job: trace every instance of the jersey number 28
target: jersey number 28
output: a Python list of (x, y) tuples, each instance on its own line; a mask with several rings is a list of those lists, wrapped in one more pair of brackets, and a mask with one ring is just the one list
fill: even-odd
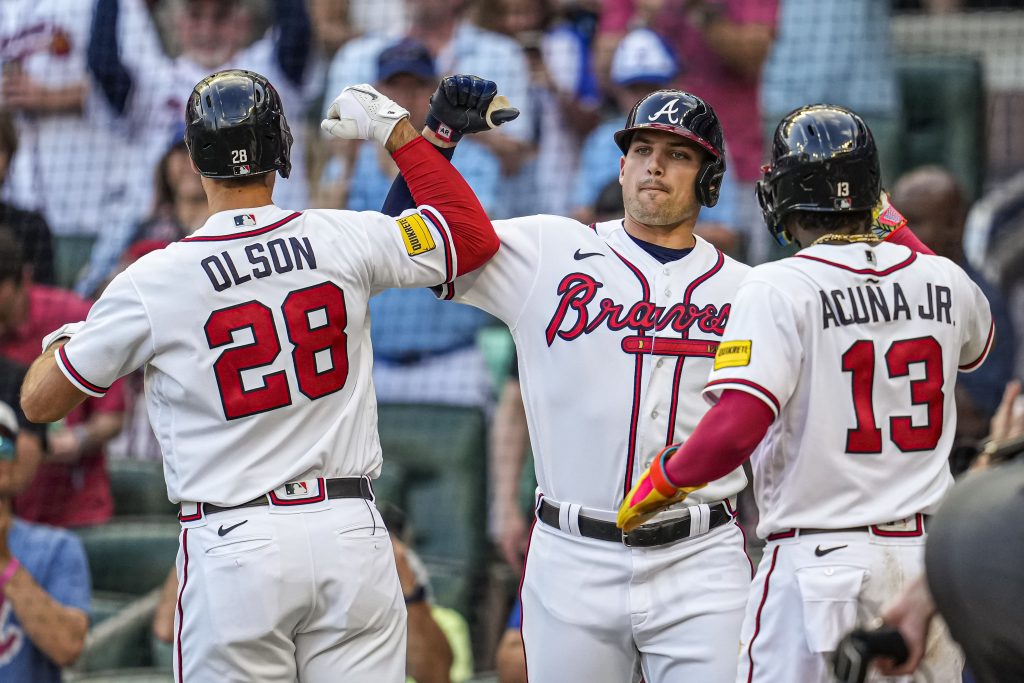
[[(931, 450), (935, 448), (942, 434), (944, 408), (942, 350), (939, 342), (930, 336), (893, 342), (885, 353), (885, 363), (890, 379), (908, 376), (912, 364), (923, 364), (923, 378), (910, 381), (910, 404), (926, 406), (927, 421), (922, 425), (914, 427), (910, 416), (890, 416), (889, 421), (891, 441), (903, 452)], [(878, 427), (874, 412), (873, 397), (875, 362), (875, 347), (872, 341), (862, 340), (854, 343), (842, 356), (842, 370), (851, 373), (852, 394), (856, 416), (856, 428), (847, 430), (846, 453), (880, 453), (882, 449), (882, 432)]]
[[(212, 312), (205, 326), (205, 332), (210, 348), (215, 349), (233, 342), (233, 334), (249, 327), (253, 337), (252, 343), (235, 346), (224, 351), (213, 364), (226, 419), (231, 420), (291, 405), (291, 392), (285, 370), (263, 375), (263, 386), (247, 390), (243, 386), (242, 371), (264, 367), (274, 362), (282, 349), (272, 310), (261, 302), (254, 300)], [(289, 341), (293, 344), (292, 363), (299, 390), (312, 400), (340, 390), (346, 384), (348, 373), (345, 326), (347, 318), (343, 291), (332, 283), (325, 282), (318, 285), (289, 292), (281, 308)], [(326, 368), (318, 371), (318, 357)]]

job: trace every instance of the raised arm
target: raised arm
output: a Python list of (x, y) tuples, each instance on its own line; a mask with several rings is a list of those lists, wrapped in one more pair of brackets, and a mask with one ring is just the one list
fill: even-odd
[(89, 45), (87, 52), (87, 63), (94, 80), (117, 115), (124, 113), (133, 84), (132, 76), (120, 58), (120, 49), (118, 41), (118, 26), (120, 10), (120, 0), (97, 0), (91, 25)]
[(313, 36), (312, 24), (305, 0), (274, 0), (273, 6), (275, 30), (275, 52), (278, 63), (284, 75), (295, 85), (301, 85), (310, 59)]
[(412, 197), (417, 205), (428, 204), (441, 214), (450, 229), (454, 248), (458, 256), (456, 274), (460, 275), (479, 267), (496, 253), (499, 243), (490, 221), (470, 187), (454, 167), (430, 143), (414, 130), (408, 120), (408, 112), (369, 86), (364, 84), (346, 88), (332, 103), (320, 127), (334, 136), (346, 139), (377, 139), (391, 154), (406, 180)]
[[(519, 114), (518, 110), (497, 95), (497, 85), (492, 81), (466, 75), (457, 75), (444, 78), (431, 98), (426, 124), (422, 133), (447, 159), (451, 160), (456, 145), (463, 135), (484, 131), (515, 119)], [(382, 207), (381, 212), (389, 215), (398, 215), (416, 205), (403, 172), (396, 176)]]

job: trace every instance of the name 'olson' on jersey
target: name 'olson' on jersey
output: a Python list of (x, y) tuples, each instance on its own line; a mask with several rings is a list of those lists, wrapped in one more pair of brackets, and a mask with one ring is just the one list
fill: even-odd
[(911, 320), (914, 315), (920, 319), (955, 325), (950, 315), (952, 305), (951, 288), (927, 282), (924, 301), (909, 301), (899, 283), (894, 282), (887, 284), (868, 284), (828, 291), (819, 290), (822, 307), (823, 330), (831, 326), (840, 327), (855, 324), (889, 322), (901, 319)]
[(260, 279), (275, 274), (289, 273), (293, 270), (316, 269), (317, 263), (315, 254), (308, 237), (290, 237), (249, 244), (242, 252), (226, 250), (203, 259), (200, 264), (214, 289), (219, 292), (236, 285), (240, 285), (253, 279)]

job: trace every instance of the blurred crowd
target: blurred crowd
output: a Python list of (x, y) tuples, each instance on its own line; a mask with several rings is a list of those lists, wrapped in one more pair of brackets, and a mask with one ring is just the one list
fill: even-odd
[[(934, 163), (910, 168), (900, 146), (909, 127), (890, 26), (898, 16), (957, 16), (981, 9), (1021, 18), (1014, 0), (367, 0), (8, 0), (0, 7), (0, 386), (13, 388), (0, 397), (17, 409), (16, 389), (43, 336), (66, 322), (85, 319), (91, 301), (125, 265), (192, 232), (208, 219), (206, 199), (182, 140), (184, 103), (196, 81), (216, 70), (241, 67), (266, 75), (280, 92), (295, 136), (292, 177), (277, 183), (274, 202), (285, 208), (380, 209), (398, 168), (376, 145), (327, 139), (316, 128), (323, 108), (343, 86), (367, 81), (410, 110), (414, 124), (421, 124), (440, 76), (469, 72), (495, 81), (522, 113), (516, 121), (460, 144), (454, 160), (493, 219), (539, 213), (567, 215), (588, 223), (622, 216), (618, 149), (612, 137), (637, 99), (667, 86), (696, 92), (716, 107), (726, 135), (727, 169), (719, 205), (701, 212), (697, 232), (727, 253), (752, 264), (786, 255), (765, 231), (754, 190), (774, 123), (798, 105), (824, 101), (852, 108), (866, 118), (879, 144), (887, 188), (924, 243), (966, 268), (988, 294), (1000, 334), (988, 364), (958, 384), (959, 428), (965, 454), (985, 435), (1008, 378), (1024, 375), (1024, 356), (1015, 341), (1024, 326), (1024, 164), (980, 179)], [(514, 565), (527, 530), (517, 485), (527, 442), (517, 384), (497, 388), (478, 338), (495, 321), (474, 308), (439, 304), (430, 292), (391, 290), (372, 300), (374, 378), (380, 402), (425, 403), (478, 407), (494, 419), (492, 534), (504, 558)], [(0, 412), (0, 424), (18, 444), (20, 469), (0, 472), (0, 557), (29, 536), (27, 523), (74, 529), (103, 524), (114, 512), (104, 458), (160, 459), (141, 401), (142, 376), (128, 376), (102, 399), (89, 399), (62, 423), (40, 431)], [(68, 624), (63, 644), (34, 643), (52, 667), (69, 664), (82, 644), (83, 583), (44, 585)], [(71, 535), (43, 541), (80, 577), (86, 567)]]

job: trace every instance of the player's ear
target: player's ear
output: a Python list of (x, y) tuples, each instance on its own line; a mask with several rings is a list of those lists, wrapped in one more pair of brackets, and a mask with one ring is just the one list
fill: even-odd
[(619, 180), (619, 184), (622, 185), (624, 181), (624, 172), (625, 156), (621, 156), (619, 162), (620, 160)]

